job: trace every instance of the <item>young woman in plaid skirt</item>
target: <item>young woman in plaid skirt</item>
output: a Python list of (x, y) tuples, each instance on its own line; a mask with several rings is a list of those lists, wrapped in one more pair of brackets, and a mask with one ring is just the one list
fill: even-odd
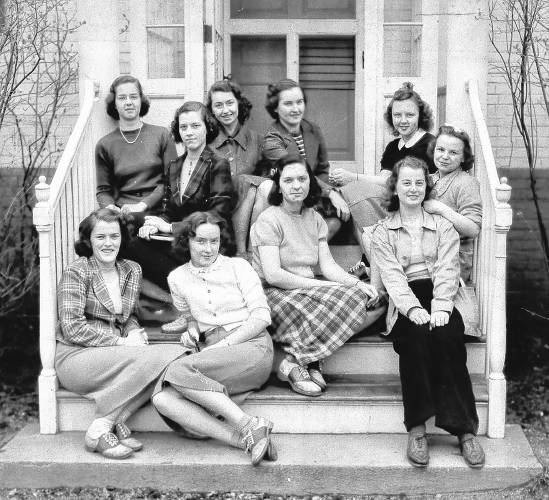
[[(379, 300), (376, 289), (344, 271), (333, 259), (327, 243), (328, 228), (326, 222), (313, 208), (320, 194), (320, 188), (309, 167), (299, 155), (289, 155), (278, 160), (269, 199), (270, 207), (259, 216), (251, 231), (251, 240), (253, 248), (253, 266), (263, 280), (266, 294), (271, 311), (273, 339), (281, 344), (286, 356), (278, 369), (278, 375), (281, 380), (287, 380), (294, 391), (309, 396), (318, 396), (326, 387), (326, 383), (319, 370), (319, 360), (326, 358), (345, 343), (349, 338), (375, 321), (384, 311), (383, 307), (374, 308)], [(325, 279), (316, 278), (313, 270), (317, 265)]]

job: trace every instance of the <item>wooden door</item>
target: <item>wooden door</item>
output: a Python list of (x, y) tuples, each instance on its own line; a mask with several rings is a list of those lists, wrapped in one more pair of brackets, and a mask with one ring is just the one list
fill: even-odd
[(306, 117), (320, 126), (326, 139), (332, 164), (342, 162), (354, 170), (361, 162), (363, 148), (360, 117), (362, 113), (362, 52), (361, 37), (357, 36), (360, 31), (363, 10), (362, 3), (351, 0), (324, 0), (318, 3), (305, 0), (231, 0), (225, 15), (225, 71), (243, 86), (246, 95), (254, 105), (250, 125), (261, 132), (273, 121), (264, 108), (268, 84), (286, 77), (299, 81), (307, 96)]

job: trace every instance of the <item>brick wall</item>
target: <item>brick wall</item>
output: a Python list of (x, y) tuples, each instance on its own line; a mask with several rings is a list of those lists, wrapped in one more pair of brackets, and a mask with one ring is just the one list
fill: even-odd
[[(511, 203), (514, 211), (513, 222), (508, 241), (508, 301), (525, 307), (530, 303), (535, 310), (549, 310), (549, 281), (545, 273), (539, 233), (530, 185), (528, 168), (524, 146), (513, 119), (513, 111), (509, 89), (500, 71), (501, 61), (495, 48), (491, 47), (489, 58), (489, 67), (487, 113), (487, 121), (495, 157), (500, 176), (507, 176), (513, 189)], [(549, 118), (543, 106), (540, 87), (533, 87), (532, 92), (532, 104), (535, 114), (537, 145), (537, 164), (535, 169), (537, 180), (537, 191), (541, 202), (545, 225), (549, 231)], [(495, 38), (499, 50), (505, 51), (510, 34), (506, 24), (501, 20), (496, 27)], [(495, 11), (497, 18), (503, 20), (503, 13)]]
[[(528, 170), (523, 168), (500, 169), (500, 174), (508, 176), (510, 184), (513, 188), (511, 202), (513, 209), (513, 224), (509, 233), (508, 242), (508, 296), (509, 302), (537, 310), (549, 310), (549, 280), (545, 272), (541, 242), (532, 195)], [(535, 171), (537, 191), (542, 211), (545, 215), (545, 224), (548, 225), (549, 205), (549, 169), (540, 169)]]

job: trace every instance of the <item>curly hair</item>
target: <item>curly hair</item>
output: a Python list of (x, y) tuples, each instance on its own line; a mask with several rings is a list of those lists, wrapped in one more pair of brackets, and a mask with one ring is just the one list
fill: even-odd
[(435, 139), (428, 145), (427, 153), (432, 159), (434, 156), (434, 152), (438, 138), (442, 135), (454, 137), (462, 141), (463, 145), (463, 160), (460, 166), (463, 171), (469, 171), (474, 165), (475, 158), (472, 149), (469, 135), (463, 130), (447, 124), (440, 126)]
[(182, 113), (193, 112), (199, 112), (202, 120), (206, 127), (206, 143), (210, 143), (217, 135), (219, 130), (217, 121), (210, 113), (204, 104), (197, 101), (188, 101), (176, 109), (173, 120), (172, 120), (170, 129), (175, 142), (178, 143), (182, 143), (183, 141), (180, 134), (179, 127), (179, 118)]
[(183, 220), (183, 224), (177, 227), (174, 233), (174, 239), (172, 243), (172, 250), (182, 262), (189, 262), (191, 257), (189, 243), (190, 238), (194, 238), (198, 227), (203, 224), (211, 224), (218, 225), (220, 232), (220, 244), (219, 253), (228, 256), (234, 255), (236, 247), (226, 221), (212, 213), (197, 211), (188, 216)]
[(429, 199), (432, 188), (427, 163), (422, 159), (412, 156), (408, 156), (398, 161), (393, 167), (391, 175), (387, 180), (387, 186), (385, 198), (382, 204), (388, 212), (393, 212), (399, 210), (400, 204), (399, 199), (396, 193), (396, 187), (400, 171), (404, 167), (408, 167), (414, 169), (421, 169), (424, 173), (426, 184), (426, 190), (424, 200)]
[(121, 212), (107, 208), (101, 208), (92, 212), (79, 223), (79, 237), (74, 246), (76, 254), (81, 257), (91, 257), (93, 253), (91, 242), (91, 233), (99, 221), (108, 222), (118, 222), (120, 228), (121, 238), (121, 249), (127, 245), (130, 239), (130, 226), (131, 217), (123, 215)]
[(212, 107), (212, 94), (215, 92), (223, 92), (232, 93), (237, 101), (238, 105), (238, 120), (240, 124), (242, 124), (249, 119), (251, 109), (253, 107), (250, 101), (242, 94), (242, 90), (238, 84), (230, 79), (226, 79), (216, 82), (211, 86), (207, 93), (206, 106), (209, 112), (214, 115)]
[(409, 82), (404, 82), (401, 88), (394, 92), (393, 96), (387, 107), (387, 109), (384, 115), (384, 119), (392, 130), (394, 136), (398, 136), (398, 132), (393, 125), (392, 112), (394, 101), (401, 101), (412, 100), (417, 105), (419, 110), (418, 127), (426, 131), (430, 131), (434, 127), (433, 113), (430, 106), (423, 100), (417, 92), (413, 90), (413, 84)]
[(276, 110), (278, 106), (279, 102), (279, 95), (282, 91), (287, 90), (294, 88), (298, 88), (302, 91), (304, 99), (305, 105), (307, 102), (307, 98), (305, 93), (302, 87), (298, 83), (293, 80), (289, 79), (284, 79), (272, 84), (268, 84), (268, 90), (266, 96), (266, 103), (265, 108), (271, 117), (278, 120), (278, 113)]
[(115, 104), (117, 87), (123, 84), (128, 83), (135, 84), (140, 96), (141, 104), (139, 115), (141, 117), (145, 116), (148, 112), (150, 108), (150, 100), (144, 93), (140, 81), (136, 78), (130, 75), (123, 75), (116, 78), (112, 83), (109, 89), (109, 92), (105, 98), (106, 110), (107, 114), (117, 121), (120, 119), (118, 111)]
[(306, 168), (309, 178), (309, 192), (303, 202), (304, 206), (308, 207), (312, 207), (319, 201), (321, 193), (321, 189), (316, 178), (313, 173), (310, 167), (300, 155), (286, 155), (277, 160), (273, 168), (274, 173), (272, 177), (273, 184), (268, 196), (268, 201), (270, 205), (278, 206), (282, 205), (283, 197), (280, 191), (280, 178), (283, 171), (286, 166), (297, 163), (302, 165)]

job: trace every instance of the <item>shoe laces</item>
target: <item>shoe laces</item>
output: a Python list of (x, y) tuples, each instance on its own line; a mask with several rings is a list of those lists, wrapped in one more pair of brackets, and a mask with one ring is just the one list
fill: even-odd
[(305, 367), (298, 365), (298, 371), (301, 377), (307, 380), (309, 380), (311, 379), (310, 375), (308, 371)]
[(243, 438), (245, 445), (245, 452), (250, 453), (255, 443), (255, 438), (254, 438), (252, 430), (248, 430), (244, 436)]
[(117, 437), (111, 432), (109, 432), (105, 434), (104, 433), (103, 437), (105, 441), (110, 447), (114, 447), (118, 445), (119, 441)]
[(117, 432), (119, 436), (123, 439), (124, 439), (130, 436), (131, 432), (129, 428), (123, 423), (118, 423), (116, 426)]
[(425, 448), (425, 444), (426, 444), (424, 436), (420, 435), (413, 437), (415, 446), (421, 451), (423, 451)]

